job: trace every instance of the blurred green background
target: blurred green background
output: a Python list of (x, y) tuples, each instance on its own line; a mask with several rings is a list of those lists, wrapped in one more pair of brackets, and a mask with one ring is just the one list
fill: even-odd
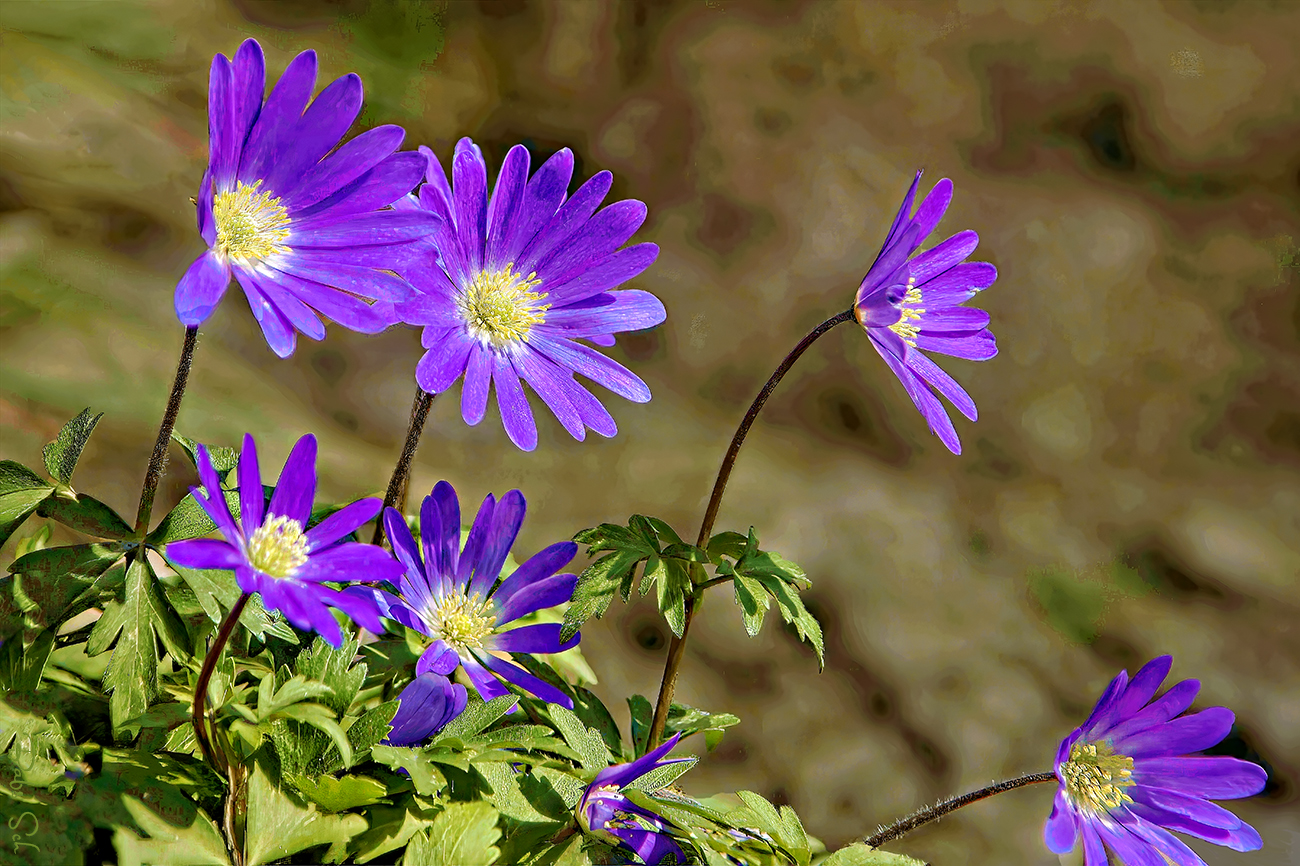
[[(517, 141), (541, 158), (571, 146), (581, 176), (613, 170), (615, 196), (646, 200), (651, 214), (638, 238), (662, 245), (659, 262), (633, 284), (660, 295), (670, 316), (658, 331), (621, 338), (612, 355), (642, 375), (656, 395), (646, 407), (609, 399), (621, 434), (577, 444), (544, 414), (538, 451), (523, 455), (508, 443), (493, 408), (478, 429), (464, 426), (454, 396), (435, 402), (412, 486), (416, 495), (447, 477), (468, 501), (519, 486), (530, 502), (521, 555), (601, 521), (653, 513), (692, 535), (733, 425), (777, 361), (813, 324), (848, 306), (915, 168), (955, 180), (956, 195), (940, 236), (973, 227), (1002, 276), (982, 297), (1003, 353), (988, 364), (943, 361), (980, 404), (979, 423), (957, 422), (967, 453), (954, 458), (933, 437), (859, 330), (846, 325), (819, 342), (776, 394), (742, 454), (717, 528), (758, 527), (765, 543), (806, 567), (828, 636), (828, 670), (774, 623), (750, 641), (726, 597), (711, 599), (694, 630), (678, 698), (745, 720), (684, 782), (698, 796), (747, 786), (796, 807), (810, 831), (836, 846), (935, 798), (1049, 766), (1058, 740), (1080, 721), (1114, 672), (1171, 651), (1175, 677), (1202, 679), (1201, 706), (1230, 705), (1240, 724), (1224, 750), (1268, 762), (1267, 794), (1233, 807), (1263, 832), (1266, 851), (1249, 856), (1194, 843), (1212, 865), (1300, 863), (1296, 784), (1300, 763), (1300, 355), (1300, 5), (1284, 2), (660, 2), (584, 0), (425, 3), (183, 0), (2, 3), (0, 23), (0, 456), (39, 467), (39, 447), (85, 405), (106, 413), (79, 469), (76, 485), (131, 515), (182, 337), (170, 300), (176, 280), (201, 249), (191, 206), (206, 160), (206, 78), (211, 56), (258, 37), (274, 77), (298, 50), (317, 50), (324, 82), (356, 70), (367, 87), (366, 125), (393, 121), (444, 157), (462, 134), (481, 142), (493, 170)], [(179, 431), (218, 444), (253, 431), (271, 468), (304, 431), (321, 437), (325, 494), (341, 498), (381, 492), (403, 436), (420, 347), (412, 329), (366, 338), (337, 329), (281, 362), (266, 347), (237, 290), (203, 328)], [(939, 864), (1056, 864), (1039, 839), (1051, 792), (1042, 785), (985, 802), (911, 836), (897, 848)], [(583, 633), (605, 697), (656, 692), (666, 634), (651, 608), (619, 605)], [(173, 503), (191, 482), (178, 462), (159, 499)]]

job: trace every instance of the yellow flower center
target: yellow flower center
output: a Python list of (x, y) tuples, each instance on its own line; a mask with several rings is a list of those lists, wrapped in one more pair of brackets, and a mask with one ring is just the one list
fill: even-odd
[(512, 271), (514, 263), (508, 263), (503, 270), (493, 272), (483, 271), (478, 273), (457, 299), (458, 310), (472, 335), (499, 348), (513, 342), (526, 341), (531, 328), (544, 320), (544, 312), (550, 308), (549, 304), (537, 304), (548, 295), (532, 290), (541, 283), (534, 272), (525, 277)]
[(1092, 743), (1076, 742), (1071, 748), (1069, 760), (1061, 765), (1060, 772), (1065, 781), (1068, 793), (1075, 804), (1096, 811), (1115, 809), (1124, 804), (1134, 802), (1123, 790), (1136, 784), (1132, 777), (1134, 762), (1131, 757), (1115, 753), (1106, 742)]
[(915, 286), (915, 277), (909, 277), (907, 292), (898, 305), (900, 317), (897, 322), (888, 327), (908, 344), (914, 346), (920, 328), (915, 324), (926, 311), (920, 307), (922, 300), (921, 290)]
[(248, 555), (250, 563), (256, 570), (275, 578), (291, 578), (308, 559), (308, 542), (300, 522), (284, 516), (271, 516), (254, 533), (248, 544)]
[(496, 617), (491, 611), (494, 606), (487, 599), (481, 601), (477, 593), (468, 597), (460, 593), (455, 593), (440, 600), (434, 600), (432, 609), (428, 611), (425, 620), (433, 636), (440, 638), (455, 649), (481, 648), (484, 638), (492, 634), (495, 627)]
[(289, 236), (288, 226), (290, 221), (287, 211), (271, 193), (256, 191), (263, 181), (259, 180), (250, 187), (238, 181), (233, 191), (217, 193), (214, 197), (213, 212), (217, 232), (216, 251), (226, 259), (237, 259), (250, 263), (256, 263), (276, 253), (283, 253), (288, 249), (283, 245)]

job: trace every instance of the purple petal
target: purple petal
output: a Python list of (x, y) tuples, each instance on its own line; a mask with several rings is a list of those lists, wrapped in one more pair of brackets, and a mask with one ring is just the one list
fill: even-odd
[(305, 526), (309, 518), (317, 482), (315, 467), (317, 452), (316, 438), (311, 434), (306, 434), (298, 440), (287, 459), (271, 499), (269, 513), (290, 518)]
[(1092, 822), (1082, 822), (1079, 827), (1083, 842), (1085, 861), (1085, 866), (1108, 866), (1109, 862), (1102, 842)]
[(332, 590), (323, 590), (320, 598), (327, 604), (342, 611), (356, 624), (374, 634), (382, 634), (384, 630), (378, 607), (371, 598), (361, 595)]
[(509, 151), (501, 167), (490, 201), (487, 216), (487, 246), (484, 259), (486, 269), (494, 271), (504, 268), (511, 260), (502, 257), (524, 197), (529, 168), (529, 152), (523, 145), (515, 145)]
[(616, 362), (606, 357), (590, 347), (562, 338), (538, 332), (536, 338), (531, 341), (534, 348), (562, 367), (572, 370), (629, 400), (640, 403), (648, 402), (651, 397), (649, 389), (641, 379)]
[(324, 198), (292, 216), (304, 220), (310, 219), (318, 223), (326, 219), (338, 219), (386, 208), (408, 194), (419, 183), (424, 171), (424, 160), (418, 153), (404, 152), (388, 156), (372, 168)]
[(448, 390), (465, 371), (474, 341), (468, 336), (459, 332), (451, 332), (439, 344), (432, 348), (421, 358), (416, 370), (416, 378), (419, 385), (424, 391), (435, 394)]
[(580, 384), (575, 381), (571, 380), (572, 387), (568, 390), (568, 398), (578, 412), (584, 424), (590, 429), (607, 438), (613, 437), (617, 432), (617, 426), (613, 418), (596, 397)]
[[(362, 333), (378, 333), (393, 323), (393, 316), (386, 314), (380, 304), (372, 305), (347, 293), (311, 280), (304, 279), (292, 274), (276, 270), (276, 279), (279, 284), (303, 302), (343, 327)], [(377, 277), (390, 278), (372, 271)]]
[(485, 545), (494, 525), (492, 517), (496, 508), (496, 499), (492, 494), (488, 494), (481, 504), (472, 523), (471, 529), (459, 558), (457, 567), (456, 582), (459, 587), (467, 587), (471, 576), (481, 557)]
[[(417, 150), (426, 160), (426, 186), (431, 197), (427, 208), (443, 217), (454, 228), (456, 217), (451, 187), (440, 162), (428, 147), (421, 145)], [(423, 195), (423, 187), (420, 194)]]
[(578, 276), (593, 264), (610, 256), (640, 228), (646, 217), (647, 209), (644, 203), (637, 200), (623, 200), (606, 207), (589, 220), (583, 228), (567, 240), (564, 245), (553, 247), (550, 253), (540, 260), (535, 269), (545, 285), (561, 286)]
[(509, 690), (499, 681), (474, 657), (468, 653), (461, 661), (462, 665), (474, 686), (476, 690), (485, 702), (501, 696), (510, 694)]
[(1236, 829), (1244, 824), (1236, 815), (1224, 808), (1200, 798), (1175, 791), (1143, 786), (1136, 786), (1128, 791), (1136, 802), (1132, 808), (1144, 807), (1145, 811), (1138, 812), (1149, 820), (1164, 824), (1163, 816), (1174, 815), (1186, 818), (1208, 827), (1226, 829)]
[(1106, 731), (1106, 737), (1114, 742), (1123, 739), (1134, 733), (1165, 722), (1183, 712), (1189, 707), (1199, 691), (1200, 685), (1198, 680), (1186, 680), (1178, 683), (1169, 689), (1165, 694), (1131, 717)]
[[(855, 295), (855, 307), (869, 302), (883, 287), (898, 282), (899, 272), (906, 265), (908, 256), (915, 250), (917, 243), (915, 226), (909, 225), (903, 229), (897, 244), (884, 251), (864, 277)], [(901, 281), (906, 281), (905, 275)]]
[(513, 356), (512, 361), (519, 373), (538, 395), (570, 434), (580, 442), (585, 438), (585, 428), (580, 415), (568, 397), (569, 392), (576, 386), (572, 379), (547, 358), (525, 346), (522, 350)]
[(1046, 845), (1053, 853), (1062, 854), (1069, 852), (1075, 847), (1077, 834), (1076, 821), (1073, 811), (1069, 805), (1063, 789), (1058, 789), (1054, 801), (1052, 811), (1045, 825), (1044, 836)]
[(304, 582), (317, 583), (324, 581), (347, 583), (354, 582), (398, 581), (404, 572), (403, 566), (379, 546), (357, 542), (344, 542), (313, 553), (295, 575), (296, 579)]
[(518, 665), (490, 655), (485, 655), (479, 660), (489, 669), (525, 691), (549, 703), (557, 704), (571, 710), (574, 702), (562, 691), (528, 672)]
[(583, 268), (576, 271), (563, 282), (544, 282), (542, 287), (548, 294), (548, 300), (556, 306), (569, 305), (600, 293), (614, 289), (644, 272), (657, 258), (660, 248), (654, 243), (642, 243), (615, 252), (611, 255), (591, 261)]
[(499, 624), (505, 624), (530, 613), (570, 601), (576, 581), (574, 574), (555, 574), (576, 556), (577, 546), (572, 542), (561, 542), (548, 547), (533, 556), (504, 581), (493, 597), (497, 605)]
[(421, 505), (420, 518), (421, 546), (431, 593), (435, 597), (444, 597), (452, 590), (445, 548), (445, 535), (452, 531), (459, 537), (459, 525), (444, 526), (442, 513), (434, 496), (430, 495), (424, 498)]
[(1235, 717), (1232, 712), (1224, 708), (1211, 708), (1195, 714), (1176, 719), (1165, 724), (1148, 728), (1115, 743), (1116, 751), (1134, 758), (1144, 758), (1183, 755), (1208, 749), (1222, 741), (1231, 730)]
[(365, 298), (401, 302), (412, 296), (414, 290), (404, 279), (367, 267), (341, 264), (316, 265), (303, 261), (297, 260), (292, 256), (285, 256), (276, 261), (275, 267), (300, 278), (345, 291)]
[(960, 441), (946, 411), (922, 380), (907, 367), (902, 360), (880, 342), (875, 334), (871, 334), (871, 342), (902, 384), (908, 395), (927, 422), (929, 428), (953, 454), (959, 455), (961, 451)]
[(1151, 660), (1139, 670), (1114, 706), (1110, 723), (1098, 728), (1098, 734), (1103, 733), (1116, 722), (1128, 718), (1143, 708), (1152, 698), (1167, 677), (1172, 665), (1172, 656), (1164, 655)]
[(498, 405), (504, 427), (511, 441), (522, 450), (528, 452), (535, 450), (538, 441), (535, 421), (516, 372), (509, 358), (503, 355), (493, 355), (493, 377)]
[(240, 160), (250, 134), (263, 108), (263, 101), (266, 91), (265, 60), (260, 44), (254, 39), (246, 39), (233, 57), (233, 73), (231, 93), (230, 121), (235, 148), (228, 164), (218, 173), (214, 172), (214, 184), (221, 189), (232, 189)]
[(1183, 842), (1161, 827), (1153, 825), (1145, 821), (1138, 821), (1128, 826), (1129, 830), (1144, 839), (1159, 852), (1167, 856), (1174, 866), (1206, 866), (1205, 862)]
[(445, 726), (456, 713), (452, 712), (456, 703), (455, 690), (459, 688), (463, 694), (464, 688), (453, 684), (444, 676), (430, 673), (418, 676), (398, 695), (399, 707), (392, 720), (387, 742), (398, 746), (419, 744)]
[(382, 500), (378, 498), (366, 498), (352, 503), (327, 517), (306, 533), (309, 552), (316, 551), (334, 543), (374, 518), (382, 510)]
[(583, 337), (652, 328), (666, 319), (666, 311), (661, 301), (655, 295), (639, 290), (626, 290), (613, 293), (613, 303), (596, 308), (583, 308), (565, 307), (547, 311), (545, 323), (547, 328), (562, 328), (564, 337)]
[(262, 484), (256, 447), (252, 435), (245, 433), (242, 448), (237, 467), (237, 472), (240, 508), (240, 520), (242, 525), (252, 528), (260, 527), (263, 523), (264, 493)]
[(1109, 821), (1096, 821), (1097, 832), (1107, 844), (1121, 859), (1126, 866), (1169, 866), (1153, 848), (1146, 839), (1133, 833), (1122, 823), (1113, 823)]
[(483, 268), (483, 249), (486, 236), (487, 175), (486, 166), (478, 146), (468, 138), (462, 138), (457, 142), (452, 164), (453, 182), (452, 186), (456, 215), (456, 230), (466, 267), (473, 273)]
[(921, 291), (923, 303), (927, 310), (934, 310), (962, 303), (994, 283), (998, 275), (994, 265), (982, 262), (971, 262), (959, 264), (923, 283), (918, 282), (918, 287)]
[(525, 515), (526, 505), (524, 498), (518, 490), (510, 490), (502, 497), (493, 510), (491, 528), (485, 537), (482, 551), (476, 562), (472, 563), (473, 570), (467, 592), (471, 596), (476, 594), (481, 598), (487, 598), (503, 566), (505, 559), (517, 537)]
[(424, 211), (399, 211), (387, 210), (336, 219), (328, 213), (291, 227), (292, 233), (288, 244), (293, 247), (326, 248), (333, 249), (360, 246), (395, 244), (427, 237), (439, 227), (440, 223), (435, 216)]
[(382, 519), (386, 536), (395, 555), (405, 568), (405, 575), (401, 579), (403, 586), (403, 594), (408, 602), (420, 609), (427, 608), (431, 601), (430, 589), (423, 562), (418, 548), (410, 530), (401, 514), (395, 508), (389, 507), (385, 511)]
[(282, 205), (292, 213), (306, 208), (324, 199), (364, 174), (395, 151), (400, 146), (405, 134), (403, 128), (393, 125), (384, 125), (369, 130), (355, 137), (308, 171), (294, 190), (282, 198)]
[(1132, 809), (1140, 817), (1161, 827), (1188, 834), (1224, 847), (1239, 851), (1248, 851), (1257, 850), (1262, 847), (1262, 840), (1258, 832), (1252, 827), (1239, 821), (1236, 827), (1230, 828), (1208, 825), (1187, 816), (1155, 810), (1136, 805)]
[(461, 393), (461, 406), (463, 421), (472, 426), (478, 424), (484, 416), (488, 399), (492, 365), (491, 352), (476, 343), (470, 350)]
[[(412, 272), (413, 285), (417, 292), (397, 307), (400, 320), (406, 324), (430, 326), (434, 333), (445, 333), (452, 330), (464, 332), (463, 320), (458, 310), (454, 290), (441, 268)], [(427, 349), (431, 346), (430, 335), (428, 331), (421, 339)], [(431, 284), (445, 283), (431, 290)]]
[(315, 313), (299, 299), (278, 284), (275, 278), (279, 272), (270, 269), (253, 271), (237, 264), (233, 267), (242, 286), (255, 285), (259, 291), (282, 317), (297, 331), (314, 340), (322, 340), (325, 335), (325, 328)]
[(1096, 732), (1098, 722), (1105, 718), (1118, 702), (1126, 689), (1129, 681), (1127, 670), (1121, 672), (1112, 679), (1098, 701), (1089, 717), (1079, 729), (1086, 739), (1091, 731)]
[(493, 650), (527, 653), (555, 653), (562, 652), (579, 644), (580, 634), (576, 633), (569, 641), (561, 643), (559, 638), (562, 627), (559, 623), (543, 623), (523, 626), (495, 635), (493, 639)]
[(931, 334), (940, 334), (951, 335), (976, 333), (987, 327), (990, 321), (990, 313), (981, 309), (954, 306), (932, 310), (927, 308), (921, 315), (918, 326), (921, 331)]
[(292, 355), (296, 345), (296, 332), (292, 326), (253, 281), (240, 278), (239, 283), (269, 346), (278, 357), (286, 358)]
[(918, 171), (915, 176), (897, 212), (881, 249), (881, 255), (896, 241), (899, 233), (910, 219), (912, 207), (923, 171)]
[(518, 261), (523, 251), (553, 218), (564, 199), (572, 176), (573, 154), (567, 147), (554, 154), (540, 167), (527, 184), (523, 201), (507, 230), (506, 237), (497, 246), (497, 257), (507, 262)]
[(434, 184), (426, 183), (419, 190), (419, 203), (422, 211), (437, 218), (437, 226), (427, 239), (437, 251), (437, 266), (444, 270), (451, 282), (458, 285), (472, 279), (473, 272), (468, 262), (467, 256), (461, 248), (457, 227), (457, 218), (455, 212), (447, 209), (449, 205), (442, 192)]
[(246, 536), (231, 515), (220, 485), (220, 480), (213, 466), (206, 446), (198, 445), (198, 472), (204, 490), (192, 489), (193, 495), (229, 542), (243, 546)]
[(990, 331), (983, 331), (977, 334), (969, 336), (949, 337), (920, 333), (916, 339), (916, 347), (923, 350), (935, 352), (969, 360), (982, 361), (991, 359), (997, 355), (996, 339)]
[(1267, 780), (1267, 775), (1263, 768), (1253, 763), (1223, 756), (1205, 757), (1168, 757), (1139, 759), (1135, 763), (1133, 779), (1140, 785), (1167, 789), (1210, 799), (1232, 799), (1251, 796), (1262, 791)]
[(285, 149), (268, 168), (264, 176), (266, 188), (286, 193), (295, 190), (306, 178), (306, 174), (334, 149), (353, 122), (360, 110), (362, 102), (362, 86), (359, 76), (348, 74), (334, 81), (320, 92), (293, 126), (289, 139), (291, 146)]
[(977, 421), (977, 408), (969, 394), (947, 373), (920, 352), (911, 351), (906, 354), (905, 365), (916, 373), (927, 383), (945, 397), (970, 421)]
[(417, 676), (430, 672), (441, 675), (448, 675), (460, 665), (461, 661), (456, 651), (439, 638), (433, 642), (421, 655), (417, 662), (416, 669)]
[(610, 829), (611, 833), (621, 839), (625, 845), (636, 853), (641, 862), (648, 864), (660, 864), (671, 855), (676, 863), (686, 863), (686, 858), (678, 844), (669, 837), (661, 833), (645, 829), (639, 826), (624, 826)]
[(953, 185), (950, 179), (944, 177), (933, 187), (917, 210), (913, 218), (913, 223), (917, 226), (919, 238), (923, 239), (931, 234), (945, 213), (951, 201), (953, 193)]
[(230, 268), (217, 254), (209, 250), (192, 263), (177, 285), (174, 298), (175, 311), (181, 323), (187, 327), (196, 327), (206, 321), (222, 298), (231, 279)]
[(524, 274), (539, 270), (537, 265), (553, 251), (565, 247), (586, 225), (588, 220), (606, 196), (612, 183), (612, 174), (606, 170), (596, 174), (578, 189), (571, 198), (563, 204), (548, 223), (540, 230), (519, 256), (516, 271)]
[[(332, 613), (319, 596), (328, 592), (327, 589), (281, 579), (278, 583), (279, 595), (277, 606), (291, 623), (301, 630), (318, 632), (324, 640), (336, 649), (342, 647), (342, 632)], [(264, 605), (271, 610), (267, 592), (263, 592)]]
[(965, 260), (977, 248), (979, 238), (976, 232), (968, 230), (952, 236), (928, 250), (916, 256), (908, 265), (908, 273), (915, 281), (917, 285), (923, 285), (932, 279), (954, 268)]
[[(238, 179), (249, 186), (266, 177), (283, 153), (294, 146), (293, 134), (311, 95), (317, 73), (316, 52), (309, 50), (301, 53), (292, 60), (268, 97), (250, 133), (241, 157)], [(268, 191), (276, 192), (275, 188), (267, 187)]]
[(167, 545), (164, 552), (169, 561), (181, 566), (190, 568), (234, 570), (246, 564), (246, 559), (240, 550), (229, 542), (212, 539), (196, 539), (173, 542)]
[[(598, 772), (591, 785), (595, 787), (614, 785), (622, 788), (654, 769), (660, 760), (674, 748), (682, 736), (679, 732), (668, 739), (654, 750), (631, 762), (610, 767)], [(665, 763), (677, 763), (676, 759)]]
[(233, 177), (243, 138), (236, 129), (234, 117), (235, 101), (232, 97), (233, 81), (233, 71), (230, 61), (221, 53), (213, 57), (210, 69), (208, 102), (209, 126), (209, 172), (215, 173), (223, 189)]

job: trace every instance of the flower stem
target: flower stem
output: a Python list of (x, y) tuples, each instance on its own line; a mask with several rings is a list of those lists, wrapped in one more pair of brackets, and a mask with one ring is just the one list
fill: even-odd
[(206, 719), (206, 707), (208, 686), (221, 654), (233, 631), (251, 595), (245, 592), (241, 594), (220, 626), (215, 639), (207, 653), (196, 685), (192, 713), (192, 719), (196, 740), (206, 760), (214, 769), (221, 770), (221, 765), (217, 762), (207, 730)]
[(170, 395), (150, 460), (142, 488), (135, 526), (135, 534), (142, 539), (147, 534), (155, 495), (167, 462), (167, 452), (192, 365), (198, 330), (197, 326), (186, 327), (183, 345)]
[[(425, 391), (417, 385), (416, 394), (412, 405), (406, 438), (391, 477), (384, 499), (383, 508), (394, 507), (404, 513), (410, 472), (426, 420), (432, 403), (436, 395)], [(372, 544), (384, 543), (382, 510), (372, 537)]]
[[(850, 309), (829, 318), (810, 331), (786, 356), (754, 399), (736, 431), (720, 467), (696, 542), (697, 547), (706, 547), (716, 520), (723, 495), (739, 451), (751, 427), (776, 387), (796, 362), (815, 341), (838, 324), (853, 320), (854, 312)], [(695, 592), (686, 599), (684, 624), (681, 636), (672, 638), (649, 736), (647, 748), (653, 748), (661, 741), (690, 627), (702, 597), (702, 586), (697, 586)]]
[(1057, 776), (1052, 772), (1042, 772), (996, 783), (981, 789), (946, 800), (920, 810), (886, 827), (882, 827), (873, 835), (862, 840), (867, 846), (876, 847), (882, 844), (899, 838), (912, 830), (925, 824), (936, 820), (951, 812), (970, 804), (1004, 792), (1029, 785), (1055, 781)]

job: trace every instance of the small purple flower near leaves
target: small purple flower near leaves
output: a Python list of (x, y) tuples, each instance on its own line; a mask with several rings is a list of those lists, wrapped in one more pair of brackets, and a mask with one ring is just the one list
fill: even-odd
[(941, 219), (952, 198), (952, 182), (945, 178), (935, 185), (915, 213), (909, 217), (922, 173), (918, 172), (892, 225), (883, 246), (856, 293), (853, 312), (877, 351), (895, 374), (932, 430), (954, 454), (961, 454), (961, 445), (950, 418), (934, 392), (941, 394), (972, 422), (978, 418), (975, 403), (961, 386), (921, 351), (931, 351), (975, 361), (987, 360), (998, 354), (995, 339), (987, 327), (990, 317), (987, 311), (959, 306), (993, 283), (998, 273), (992, 264), (965, 261), (979, 243), (975, 231), (962, 231), (925, 252), (912, 257)]
[(483, 419), (492, 385), (506, 432), (517, 446), (529, 452), (537, 446), (537, 428), (521, 380), (531, 387), (575, 439), (583, 440), (587, 427), (608, 438), (618, 432), (614, 421), (600, 402), (574, 376), (578, 374), (629, 400), (646, 403), (652, 395), (640, 378), (588, 345), (612, 347), (615, 333), (650, 328), (665, 320), (664, 306), (652, 293), (615, 288), (642, 273), (659, 255), (656, 244), (644, 243), (621, 249), (646, 218), (646, 206), (638, 200), (623, 200), (596, 211), (613, 183), (610, 172), (602, 170), (566, 199), (574, 158), (567, 148), (556, 153), (529, 178), (529, 152), (521, 145), (509, 150), (489, 200), (486, 166), (479, 147), (466, 137), (456, 144), (450, 185), (437, 158), (426, 147), (427, 175), (417, 200), (401, 205), (441, 217), (424, 264), (404, 272), (421, 294), (396, 308), (403, 323), (425, 326), (422, 344), (428, 350), (415, 371), (419, 386), (431, 394), (446, 391), (462, 376), (461, 405), (463, 419), (472, 426)]
[(464, 686), (452, 682), (445, 676), (430, 671), (417, 676), (398, 696), (399, 708), (391, 722), (391, 730), (385, 741), (388, 745), (405, 746), (419, 744), (438, 732), (461, 713), (467, 705), (468, 695)]
[(405, 568), (397, 584), (401, 595), (367, 587), (352, 587), (347, 592), (372, 599), (384, 615), (432, 640), (417, 662), (416, 677), (430, 672), (445, 677), (461, 666), (484, 701), (510, 693), (499, 677), (544, 700), (572, 709), (572, 700), (561, 691), (503, 657), (507, 652), (554, 654), (578, 645), (580, 634), (562, 643), (559, 623), (544, 623), (502, 628), (529, 614), (570, 601), (578, 578), (573, 574), (556, 574), (576, 556), (577, 544), (562, 541), (538, 552), (499, 584), (496, 580), (522, 525), (526, 503), (517, 489), (506, 493), (498, 503), (491, 494), (483, 501), (462, 550), (459, 500), (450, 484), (442, 480), (423, 501), (420, 518), (421, 542), (418, 546), (400, 513), (391, 507), (384, 514), (384, 527), (394, 552)]
[(1170, 669), (1172, 658), (1164, 655), (1146, 664), (1131, 680), (1123, 671), (1111, 682), (1086, 722), (1061, 743), (1054, 768), (1060, 784), (1044, 833), (1047, 847), (1058, 855), (1072, 850), (1082, 837), (1085, 866), (1107, 866), (1106, 847), (1131, 866), (1206, 866), (1201, 858), (1169, 831), (1179, 831), (1240, 852), (1260, 849), (1262, 842), (1257, 831), (1209, 799), (1233, 799), (1257, 795), (1265, 786), (1267, 775), (1259, 765), (1229, 757), (1188, 755), (1214, 746), (1230, 733), (1235, 714), (1224, 708), (1211, 708), (1181, 718), (1201, 688), (1198, 680), (1181, 681), (1153, 700)]
[(308, 50), (295, 57), (265, 99), (265, 64), (260, 44), (249, 38), (230, 60), (219, 54), (212, 61), (209, 89), (210, 154), (197, 201), (198, 229), (210, 249), (191, 265), (175, 290), (175, 309), (183, 325), (196, 328), (213, 313), (233, 275), (239, 282), (271, 349), (282, 358), (293, 353), (298, 332), (318, 341), (326, 335), (321, 314), (351, 330), (375, 334), (394, 322), (392, 306), (414, 293), (407, 281), (390, 274), (418, 240), (432, 233), (436, 219), (424, 213), (386, 209), (413, 189), (424, 171), (424, 158), (415, 152), (395, 153), (405, 134), (401, 128), (388, 125), (373, 128), (340, 147), (339, 142), (357, 116), (362, 103), (362, 84), (354, 73), (335, 80), (308, 105), (317, 75), (316, 53)]
[(222, 533), (226, 540), (199, 539), (173, 542), (165, 548), (165, 558), (183, 567), (232, 570), (243, 593), (258, 593), (266, 609), (280, 611), (298, 629), (317, 632), (336, 649), (343, 645), (342, 630), (328, 607), (338, 608), (360, 625), (377, 634), (384, 630), (373, 601), (324, 586), (324, 582), (342, 583), (396, 579), (403, 567), (378, 546), (340, 540), (376, 516), (382, 506), (381, 499), (369, 498), (352, 503), (307, 529), (317, 482), (315, 466), (317, 447), (315, 437), (309, 434), (299, 440), (290, 453), (270, 501), (266, 507), (255, 444), (251, 436), (246, 435), (236, 471), (239, 495), (239, 517), (232, 516), (206, 447), (198, 448), (198, 468), (202, 487), (191, 488), (192, 495)]
[(668, 826), (662, 817), (638, 805), (621, 792), (625, 787), (659, 767), (686, 762), (694, 762), (693, 758), (661, 760), (677, 743), (682, 734), (677, 734), (652, 751), (630, 763), (612, 766), (599, 772), (580, 798), (575, 808), (576, 816), (583, 831), (612, 845), (632, 849), (644, 864), (658, 864), (666, 862), (686, 863), (687, 859), (681, 848), (668, 833)]

